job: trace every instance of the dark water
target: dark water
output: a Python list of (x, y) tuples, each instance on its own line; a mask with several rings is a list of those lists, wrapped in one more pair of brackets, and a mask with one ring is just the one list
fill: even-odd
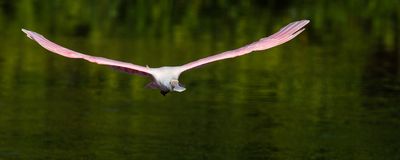
[[(370, 57), (353, 57), (354, 52), (338, 49), (333, 52), (342, 56), (332, 56), (331, 51), (304, 43), (307, 33), (289, 43), (272, 50), (261, 52), (237, 59), (220, 62), (183, 74), (181, 78), (188, 90), (182, 93), (174, 93), (163, 97), (155, 90), (145, 90), (146, 79), (117, 72), (111, 69), (77, 60), (66, 59), (49, 53), (21, 35), (20, 39), (2, 45), (1, 63), (0, 126), (0, 157), (7, 159), (168, 159), (379, 159), (393, 159), (400, 158), (399, 149), (400, 122), (398, 60), (382, 53), (378, 53), (380, 58)], [(180, 64), (194, 57), (200, 57), (227, 48), (229, 44), (216, 48), (210, 46), (212, 42), (202, 42), (192, 46), (192, 42), (178, 46), (162, 45), (157, 41), (139, 42), (113, 39), (101, 44), (93, 44), (77, 39), (57, 39), (73, 48), (104, 56), (127, 60), (134, 60), (140, 64)]]
[[(149, 81), (144, 78), (117, 72), (110, 68), (93, 64), (83, 61), (64, 58), (46, 51), (24, 36), (20, 30), (21, 26), (41, 28), (41, 23), (28, 23), (20, 19), (6, 25), (0, 45), (0, 159), (187, 159), (343, 159), (400, 159), (400, 49), (399, 16), (382, 18), (375, 21), (374, 17), (349, 16), (350, 9), (338, 9), (336, 18), (324, 21), (306, 9), (295, 12), (289, 9), (289, 13), (300, 13), (311, 20), (308, 29), (297, 38), (288, 43), (267, 51), (263, 51), (239, 58), (214, 63), (183, 74), (180, 79), (187, 89), (184, 93), (172, 93), (164, 97), (156, 90), (149, 90), (143, 87)], [(48, 29), (37, 29), (51, 39), (70, 48), (86, 53), (153, 67), (183, 64), (192, 60), (223, 51), (236, 48), (276, 31), (284, 23), (272, 24), (259, 20), (268, 29), (252, 30), (246, 24), (252, 25), (258, 21), (255, 17), (230, 27), (227, 31), (207, 31), (211, 28), (204, 29), (207, 34), (186, 29), (200, 27), (211, 17), (206, 16), (193, 23), (193, 18), (188, 20), (189, 26), (180, 26), (167, 36), (158, 36), (158, 32), (140, 36), (128, 34), (131, 30), (118, 28), (117, 32), (129, 35), (102, 35), (100, 30), (112, 28), (112, 24), (104, 24), (83, 36), (76, 36), (87, 32), (85, 26), (78, 25), (77, 33), (63, 32), (61, 28), (75, 25), (50, 22)], [(151, 30), (151, 24), (144, 23), (144, 30)], [(292, 21), (291, 16), (284, 16), (284, 22)], [(2, 23), (6, 24), (7, 16), (2, 15)], [(228, 34), (237, 28), (241, 31)], [(129, 22), (119, 22), (129, 27)]]

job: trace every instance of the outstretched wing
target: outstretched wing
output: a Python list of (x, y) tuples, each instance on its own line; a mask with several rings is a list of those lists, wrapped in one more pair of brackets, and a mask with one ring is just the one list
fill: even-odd
[(295, 37), (303, 31), (305, 31), (303, 27), (309, 23), (309, 20), (302, 20), (294, 22), (293, 22), (289, 24), (281, 29), (276, 33), (268, 37), (263, 38), (257, 41), (242, 47), (234, 50), (228, 51), (222, 53), (207, 57), (191, 62), (181, 66), (182, 68), (182, 72), (186, 70), (187, 70), (207, 64), (212, 62), (235, 57), (244, 55), (250, 53), (254, 51), (265, 50), (271, 48), (289, 41)]
[(25, 33), (26, 33), (29, 38), (35, 41), (40, 45), (46, 49), (57, 54), (70, 58), (78, 58), (87, 60), (87, 61), (103, 65), (107, 65), (118, 70), (120, 70), (124, 72), (135, 74), (146, 76), (150, 76), (151, 74), (148, 68), (141, 66), (129, 63), (123, 62), (118, 61), (101, 57), (98, 57), (87, 55), (80, 53), (74, 51), (63, 47), (47, 39), (43, 36), (35, 32), (24, 29), (21, 30)]

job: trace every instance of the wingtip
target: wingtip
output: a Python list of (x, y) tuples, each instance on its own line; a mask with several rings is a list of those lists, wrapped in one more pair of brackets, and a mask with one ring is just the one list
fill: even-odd
[(31, 35), (31, 31), (27, 30), (23, 28), (21, 28), (21, 31), (25, 33), (26, 34), (28, 38), (33, 39), (33, 37)]
[(305, 20), (301, 20), (302, 24), (302, 25), (301, 29), (292, 34), (292, 37), (295, 37), (305, 30), (305, 26), (311, 21), (307, 19), (303, 19)]
[(307, 24), (311, 21), (307, 19), (306, 19), (305, 20), (301, 20), (306, 24)]
[[(299, 22), (298, 25), (299, 23), (301, 27), (298, 29), (302, 28), (300, 29), (305, 29), (303, 28), (311, 21), (307, 19), (305, 19), (303, 20), (297, 21)], [(304, 30), (300, 31), (302, 32)], [(295, 33), (297, 33), (296, 31)]]
[(21, 28), (21, 31), (25, 33), (28, 33), (30, 31), (23, 28)]

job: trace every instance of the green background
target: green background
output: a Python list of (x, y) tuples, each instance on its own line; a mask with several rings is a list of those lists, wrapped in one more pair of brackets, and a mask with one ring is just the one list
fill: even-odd
[[(229, 1), (225, 0), (161, 0), (115, 0), (111, 1), (99, 0), (76, 1), (58, 0), (0, 0), (0, 159), (206, 159), (317, 159), (400, 159), (400, 1), (390, 0), (268, 0)], [(144, 89), (147, 79), (118, 72), (110, 68), (89, 63), (85, 61), (69, 59), (50, 53), (26, 37), (19, 29), (24, 28), (35, 31), (62, 45), (80, 52), (154, 67), (169, 65), (180, 65), (196, 59), (239, 47), (275, 32), (288, 23), (302, 19), (312, 20), (304, 32), (290, 42), (269, 50), (257, 52), (243, 57), (217, 62), (183, 74), (180, 79), (187, 89), (184, 93), (172, 93), (164, 97), (156, 90)]]

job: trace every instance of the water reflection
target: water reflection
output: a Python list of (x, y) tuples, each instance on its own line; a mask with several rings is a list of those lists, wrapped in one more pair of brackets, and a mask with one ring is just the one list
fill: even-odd
[[(325, 52), (320, 52), (316, 49), (299, 50), (303, 41), (297, 40), (292, 43), (270, 51), (266, 54), (259, 53), (238, 59), (214, 64), (184, 74), (182, 78), (189, 90), (182, 94), (172, 94), (165, 97), (159, 95), (157, 91), (147, 90), (142, 86), (148, 81), (143, 78), (116, 72), (109, 68), (64, 58), (48, 53), (35, 45), (25, 41), (20, 41), (25, 46), (17, 49), (5, 44), (2, 48), (3, 52), (1, 59), (2, 74), (0, 124), (3, 129), (1, 133), (1, 157), (19, 159), (42, 158), (54, 159), (58, 157), (74, 158), (78, 157), (95, 158), (109, 157), (118, 159), (127, 157), (141, 159), (176, 159), (172, 157), (226, 159), (290, 159), (298, 157), (324, 159), (336, 158), (346, 156), (355, 158), (393, 155), (400, 144), (395, 140), (400, 131), (395, 127), (399, 124), (398, 117), (396, 79), (397, 72), (381, 73), (389, 76), (375, 76), (381, 72), (362, 68), (384, 63), (392, 67), (397, 61), (392, 59), (362, 59), (354, 61), (344, 48), (335, 51), (344, 55), (334, 58)], [(173, 49), (161, 47), (155, 49), (150, 47), (127, 44), (122, 41), (111, 45), (94, 45), (95, 50), (103, 50), (108, 53), (119, 53), (121, 55), (98, 53), (111, 58), (134, 59), (140, 63), (148, 59), (146, 55), (159, 55), (164, 58), (150, 60), (151, 64), (173, 63), (180, 55), (173, 53)], [(80, 50), (89, 49), (90, 44), (82, 40), (68, 39), (63, 41)], [(369, 88), (376, 86), (376, 81), (381, 83), (387, 82), (390, 91)], [(121, 47), (134, 54), (121, 54)], [(198, 49), (210, 53), (212, 49)], [(181, 50), (189, 50), (187, 46), (183, 45)], [(190, 57), (200, 57), (195, 52)], [(208, 44), (198, 44), (199, 48)]]

